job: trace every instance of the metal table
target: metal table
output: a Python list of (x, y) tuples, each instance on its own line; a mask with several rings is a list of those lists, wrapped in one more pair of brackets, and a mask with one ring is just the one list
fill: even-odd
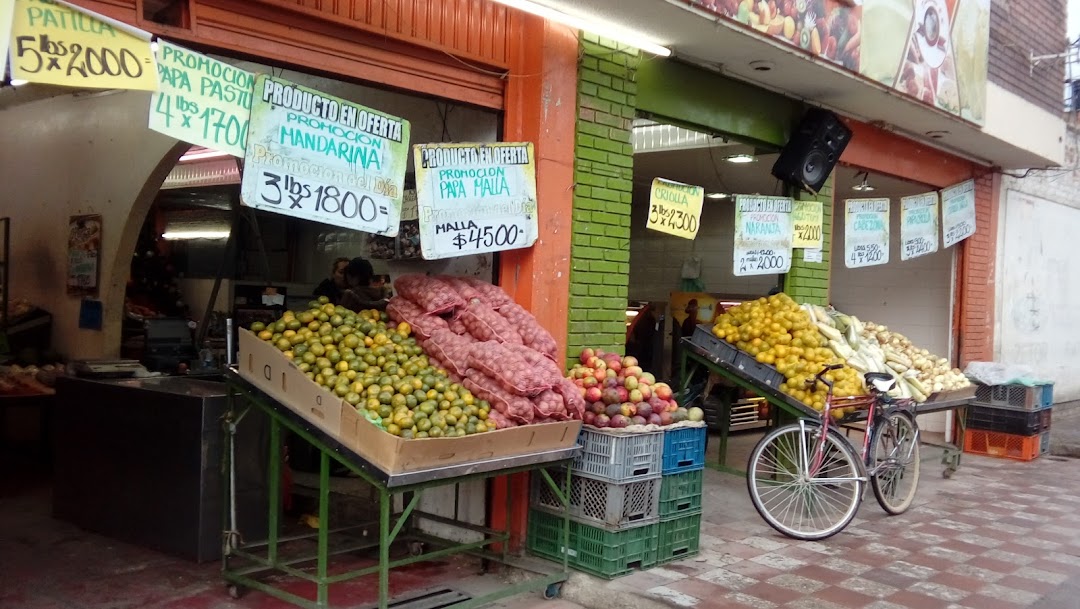
[[(774, 423), (778, 423), (781, 416), (817, 418), (821, 414), (776, 388), (769, 387), (746, 375), (732, 364), (685, 338), (680, 342), (680, 374), (679, 391), (681, 396), (685, 396), (694, 374), (703, 369), (718, 375), (738, 386), (758, 394), (774, 407)], [(973, 399), (973, 395), (952, 396), (939, 393), (926, 402), (915, 405), (915, 415), (949, 411), (959, 414), (954, 417), (961, 439), (964, 431), (964, 417), (962, 412)], [(729, 467), (726, 462), (727, 443), (730, 432), (730, 404), (724, 404), (724, 411), (720, 419), (720, 439), (718, 469), (740, 474), (746, 473)], [(959, 466), (962, 453), (962, 439), (959, 445), (954, 444), (934, 445), (944, 450), (942, 461), (944, 477), (950, 477)], [(859, 410), (839, 420), (839, 425), (848, 425), (866, 420), (866, 411)]]
[[(563, 506), (563, 546), (569, 542), (568, 498), (560, 488), (570, 489), (570, 467), (564, 467), (566, 479), (562, 486), (549, 475), (547, 468), (569, 464), (581, 450), (579, 446), (569, 448), (401, 473), (386, 473), (241, 378), (232, 369), (226, 373), (230, 405), (224, 421), (226, 441), (223, 464), (226, 475), (226, 495), (232, 498), (233, 477), (231, 451), (235, 435), (243, 429), (243, 418), (253, 406), (267, 414), (270, 420), (269, 474), (268, 483), (269, 525), (266, 543), (244, 544), (237, 533), (236, 512), (226, 509), (223, 572), (231, 594), (237, 598), (246, 588), (254, 589), (304, 608), (328, 608), (329, 585), (378, 573), (378, 609), (389, 607), (389, 569), (457, 554), (466, 554), (483, 559), (485, 568), (491, 562), (537, 573), (536, 577), (479, 597), (465, 599), (446, 607), (466, 609), (525, 592), (542, 590), (548, 598), (557, 595), (569, 572), (567, 554), (559, 564), (510, 556), (509, 546), (510, 533), (420, 511), (416, 508), (424, 491), (463, 482), (538, 470)], [(285, 537), (280, 534), (282, 441), (282, 429), (293, 432), (312, 444), (319, 451), (318, 531), (310, 534)], [(378, 497), (378, 521), (329, 527), (330, 470), (332, 461), (341, 465), (372, 486)], [(329, 567), (332, 556), (363, 551), (378, 548), (378, 564), (353, 571), (329, 575)], [(467, 544), (440, 538), (416, 529), (419, 518), (481, 534), (482, 539)], [(315, 583), (318, 592), (314, 600), (280, 589), (256, 576), (274, 572)], [(303, 539), (316, 541), (316, 554), (286, 558), (280, 545)], [(331, 548), (331, 536), (340, 537), (371, 528), (378, 529), (377, 541), (366, 541), (375, 535)], [(390, 560), (391, 544), (408, 541), (411, 555), (406, 558)], [(315, 562), (314, 575), (297, 567)], [(399, 495), (403, 508), (395, 514), (392, 506)], [(512, 494), (508, 494), (506, 510), (511, 513)], [(425, 546), (439, 548), (427, 553), (420, 549)], [(407, 607), (407, 602), (394, 602), (395, 607)]]

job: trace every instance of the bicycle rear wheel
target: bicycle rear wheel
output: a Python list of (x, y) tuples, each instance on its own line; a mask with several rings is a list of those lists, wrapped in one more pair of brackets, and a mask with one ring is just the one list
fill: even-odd
[(877, 501), (886, 512), (892, 515), (897, 515), (906, 511), (911, 505), (916, 494), (920, 471), (918, 428), (914, 418), (905, 412), (894, 411), (885, 413), (876, 423), (871, 445), (870, 467), (874, 474), (871, 478), (871, 485)]
[(805, 421), (775, 429), (762, 438), (751, 453), (747, 475), (748, 488), (754, 507), (767, 523), (782, 534), (799, 540), (819, 540), (832, 536), (844, 528), (855, 516), (862, 496), (864, 480), (855, 451), (843, 437), (831, 430), (825, 437), (824, 456), (821, 467), (811, 476), (809, 470), (823, 429), (818, 424)]

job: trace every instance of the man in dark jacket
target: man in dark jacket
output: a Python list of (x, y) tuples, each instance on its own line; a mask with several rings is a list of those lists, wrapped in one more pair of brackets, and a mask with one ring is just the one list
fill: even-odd
[(384, 288), (374, 285), (375, 276), (373, 268), (370, 262), (358, 257), (351, 260), (345, 268), (345, 278), (349, 287), (344, 291), (340, 304), (347, 309), (355, 311), (375, 309), (380, 310), (385, 310), (387, 302)]

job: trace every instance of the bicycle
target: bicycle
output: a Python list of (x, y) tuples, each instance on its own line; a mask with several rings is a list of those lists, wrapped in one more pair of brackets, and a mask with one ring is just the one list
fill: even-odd
[(762, 438), (751, 453), (747, 473), (747, 484), (754, 507), (767, 523), (782, 534), (799, 540), (821, 540), (836, 534), (848, 525), (859, 509), (868, 480), (879, 504), (890, 515), (899, 515), (909, 508), (914, 498), (919, 478), (919, 430), (912, 410), (913, 400), (891, 398), (888, 394), (896, 385), (896, 380), (891, 374), (871, 372), (864, 375), (871, 396), (859, 398), (842, 398), (850, 405), (866, 406), (866, 425), (861, 454), (856, 456), (855, 449), (833, 423), (832, 410), (839, 407), (833, 396), (833, 384), (825, 375), (844, 366), (837, 364), (826, 367), (806, 384), (811, 388), (822, 382), (828, 390), (819, 421), (804, 417), (795, 423), (776, 428)]

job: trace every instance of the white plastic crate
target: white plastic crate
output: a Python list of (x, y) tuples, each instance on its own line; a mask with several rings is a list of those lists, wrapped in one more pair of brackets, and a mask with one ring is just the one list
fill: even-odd
[(574, 472), (611, 482), (619, 483), (656, 477), (660, 475), (663, 467), (662, 457), (664, 438), (663, 431), (634, 434), (614, 434), (583, 427), (578, 442), (584, 448), (573, 464)]
[[(569, 493), (565, 493), (565, 470), (550, 470), (552, 477), (569, 501), (568, 512), (571, 518), (582, 523), (600, 527), (613, 531), (651, 524), (659, 522), (660, 499), (662, 479), (658, 476), (653, 478), (624, 483), (613, 483), (578, 475), (572, 475)], [(552, 513), (561, 513), (562, 506), (557, 495), (541, 475), (533, 475), (532, 506)]]

